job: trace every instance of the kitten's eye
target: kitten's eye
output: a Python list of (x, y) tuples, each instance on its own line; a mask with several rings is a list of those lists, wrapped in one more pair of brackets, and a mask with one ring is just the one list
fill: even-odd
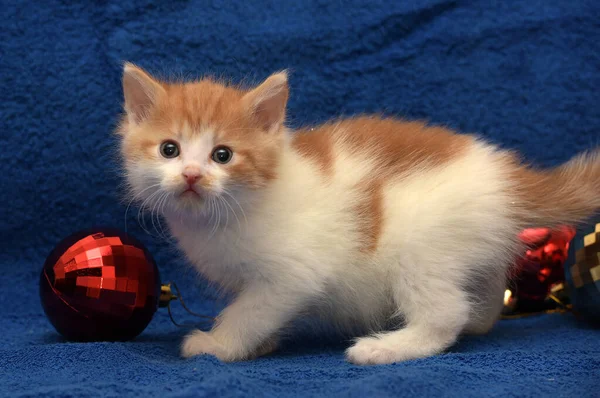
[(161, 144), (160, 148), (160, 152), (163, 157), (168, 158), (174, 158), (178, 156), (179, 156), (179, 147), (177, 143), (173, 141), (166, 141)]
[(233, 156), (233, 152), (227, 147), (223, 146), (219, 146), (214, 149), (212, 154), (211, 156), (213, 160), (214, 161), (221, 164), (225, 164), (229, 162)]

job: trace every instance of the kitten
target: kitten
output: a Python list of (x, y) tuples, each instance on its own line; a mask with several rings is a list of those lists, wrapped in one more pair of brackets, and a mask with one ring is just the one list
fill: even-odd
[[(235, 300), (222, 312), (210, 333), (196, 331), (185, 338), (180, 351), (185, 358), (208, 353), (226, 361), (246, 360), (275, 350), (280, 334), (300, 314), (320, 314), (346, 332), (361, 335), (347, 351), (347, 360), (357, 364), (383, 364), (435, 355), (454, 344), (461, 333), (485, 333), (494, 325), (501, 311), (509, 266), (523, 249), (516, 236), (525, 226), (550, 226), (581, 221), (600, 208), (600, 152), (580, 155), (564, 165), (551, 170), (535, 170), (521, 164), (516, 156), (470, 135), (460, 135), (441, 127), (374, 116), (363, 116), (330, 122), (318, 127), (292, 132), (284, 126), (288, 88), (286, 72), (275, 73), (257, 87), (247, 90), (204, 79), (196, 82), (171, 84), (159, 81), (129, 62), (124, 68), (123, 81), (125, 115), (118, 129), (128, 184), (136, 198), (160, 205), (171, 232), (195, 268), (207, 279), (236, 294)], [(401, 319), (404, 326), (396, 330), (383, 329), (393, 319)]]

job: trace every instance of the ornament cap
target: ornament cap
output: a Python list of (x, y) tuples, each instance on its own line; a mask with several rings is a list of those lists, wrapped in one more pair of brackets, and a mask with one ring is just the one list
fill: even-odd
[(167, 283), (169, 284), (162, 284), (159, 299), (159, 307), (161, 308), (168, 307), (170, 302), (179, 298), (177, 295), (173, 294), (171, 287), (171, 283)]

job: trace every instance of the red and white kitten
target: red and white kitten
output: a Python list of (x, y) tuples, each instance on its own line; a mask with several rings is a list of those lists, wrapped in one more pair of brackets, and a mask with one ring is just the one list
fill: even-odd
[[(486, 333), (498, 319), (510, 265), (522, 249), (517, 237), (521, 229), (531, 226), (553, 226), (581, 221), (600, 209), (600, 157), (598, 152), (577, 157), (554, 170), (535, 170), (521, 164), (516, 156), (470, 135), (461, 135), (441, 127), (374, 116), (350, 118), (295, 132), (284, 127), (288, 89), (286, 72), (276, 73), (249, 91), (208, 79), (174, 84), (159, 81), (129, 62), (124, 68), (123, 80), (125, 116), (119, 129), (128, 184), (137, 199), (150, 201), (160, 207), (172, 233), (192, 264), (207, 279), (236, 294), (233, 302), (221, 313), (211, 332), (196, 331), (186, 337), (180, 350), (185, 358), (208, 353), (228, 362), (247, 359), (273, 351), (280, 333), (300, 314), (317, 314), (349, 333), (363, 333), (346, 352), (348, 361), (358, 364), (384, 364), (438, 354), (456, 342), (461, 333)], [(396, 330), (383, 329), (394, 318), (401, 319), (404, 326)]]

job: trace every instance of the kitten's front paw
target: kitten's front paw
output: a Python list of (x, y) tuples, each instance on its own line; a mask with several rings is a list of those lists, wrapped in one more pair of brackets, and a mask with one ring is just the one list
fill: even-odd
[(205, 332), (196, 330), (185, 337), (181, 346), (181, 355), (186, 358), (195, 356), (208, 354), (216, 357), (222, 361), (227, 362), (241, 361), (255, 358), (259, 356), (265, 355), (273, 351), (277, 348), (277, 343), (275, 340), (269, 341), (264, 344), (253, 354), (242, 347), (234, 348), (237, 346), (231, 341), (226, 344), (220, 343), (211, 332)]
[(219, 358), (223, 357), (223, 349), (210, 333), (208, 333), (198, 330), (196, 330), (185, 337), (181, 346), (181, 355), (186, 358), (206, 354), (215, 356)]
[(359, 339), (358, 339), (356, 343), (346, 351), (346, 357), (349, 362), (359, 365), (368, 365), (389, 364), (402, 360), (397, 350), (395, 350), (387, 345), (386, 342), (374, 337), (364, 337)]

